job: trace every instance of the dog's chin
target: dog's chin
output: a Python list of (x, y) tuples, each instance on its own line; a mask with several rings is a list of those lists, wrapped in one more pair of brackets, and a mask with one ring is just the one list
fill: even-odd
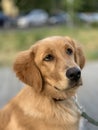
[(81, 81), (77, 82), (70, 82), (68, 85), (68, 87), (62, 90), (59, 88), (55, 86), (56, 87), (54, 87), (56, 91), (61, 95), (59, 96), (58, 94), (58, 96), (53, 98), (55, 102), (56, 101), (62, 101), (67, 99), (75, 95), (77, 90), (79, 87), (80, 85), (81, 87), (82, 83)]
[(58, 101), (62, 101), (66, 100), (71, 97), (73, 96), (76, 91), (74, 90), (78, 87), (73, 87), (73, 89), (69, 88), (69, 87), (62, 90), (59, 88), (55, 86), (54, 89), (55, 87), (56, 94), (54, 94), (52, 98), (53, 98), (53, 100), (57, 102)]
[(69, 82), (68, 86), (66, 90), (71, 90), (79, 88), (82, 84), (82, 80), (77, 81), (79, 82)]
[(67, 88), (65, 85), (65, 89), (61, 90), (63, 89), (60, 89), (60, 87), (54, 86), (55, 90), (58, 91), (62, 91), (60, 92), (65, 91), (76, 89), (82, 85), (82, 81), (81, 80), (77, 82), (69, 82), (67, 86)]
[(65, 85), (65, 89), (60, 89), (60, 85), (59, 87), (57, 86), (53, 86), (49, 83), (48, 83), (46, 88), (45, 89), (45, 93), (47, 94), (48, 92), (48, 96), (49, 94), (51, 98), (55, 101), (62, 101), (67, 99), (75, 95), (77, 89), (81, 84), (82, 86), (82, 82), (76, 82), (78, 83), (74, 82), (69, 82), (67, 85), (66, 87)]

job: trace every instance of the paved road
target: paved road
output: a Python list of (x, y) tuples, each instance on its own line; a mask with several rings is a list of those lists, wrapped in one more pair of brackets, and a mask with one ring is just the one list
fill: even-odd
[[(82, 75), (83, 79), (83, 86), (79, 89), (78, 94), (78, 96), (82, 105), (85, 109), (85, 110), (88, 114), (89, 115), (98, 121), (98, 62), (90, 62), (92, 63), (87, 63), (84, 69), (82, 74), (83, 76)], [(98, 130), (98, 127), (96, 127), (90, 124), (85, 125), (88, 127), (84, 130)]]
[[(85, 109), (87, 113), (95, 119), (98, 120), (98, 62), (92, 62), (90, 63), (91, 62), (87, 63), (83, 71), (82, 76), (83, 74), (83, 79), (84, 85), (81, 87), (80, 88), (78, 92), (79, 99), (82, 105)], [(0, 68), (0, 108), (1, 108), (14, 96), (18, 93), (20, 89), (22, 89), (23, 84), (17, 79), (16, 79), (15, 75), (11, 69), (7, 68)], [(98, 130), (98, 127), (96, 127), (88, 123), (87, 123), (85, 127), (85, 130)]]

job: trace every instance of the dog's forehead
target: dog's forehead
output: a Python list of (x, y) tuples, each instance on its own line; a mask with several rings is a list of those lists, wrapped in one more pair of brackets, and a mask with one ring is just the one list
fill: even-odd
[(63, 37), (59, 37), (58, 35), (58, 37), (56, 36), (54, 37), (49, 37), (39, 41), (40, 42), (37, 42), (38, 49), (39, 51), (42, 50), (44, 51), (45, 50), (51, 49), (49, 50), (54, 49), (58, 49), (62, 48), (66, 45), (68, 44), (68, 40), (67, 39)]
[(49, 37), (42, 40), (41, 41), (42, 44), (46, 44), (55, 45), (61, 45), (59, 44), (63, 45), (67, 42), (66, 38), (58, 36), (52, 36), (54, 37)]

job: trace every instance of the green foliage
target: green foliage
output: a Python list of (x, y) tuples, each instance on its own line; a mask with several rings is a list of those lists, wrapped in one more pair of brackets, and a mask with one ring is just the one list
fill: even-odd
[(94, 22), (89, 25), (92, 27), (98, 28), (98, 22)]
[(65, 11), (72, 7), (73, 10), (74, 8), (74, 11), (78, 11), (89, 12), (97, 12), (98, 10), (98, 0), (15, 0), (16, 5), (19, 7), (20, 11), (20, 12), (25, 13), (26, 13), (32, 10), (33, 9), (38, 8), (42, 8), (49, 12), (53, 12), (59, 10), (65, 10)]
[(83, 0), (82, 8), (78, 9), (78, 11), (85, 12), (98, 12), (98, 0)]
[(34, 1), (30, 0), (15, 0), (15, 2), (18, 7), (20, 11), (20, 12), (25, 13), (29, 12), (31, 10), (33, 6)]
[(73, 7), (74, 5), (74, 10), (77, 11), (82, 8), (82, 6), (84, 2), (83, 0), (74, 0), (74, 1), (73, 5), (74, 3)]
[(42, 8), (48, 11), (51, 9), (52, 5), (52, 0), (15, 0), (16, 5), (19, 7), (21, 13), (27, 13), (33, 9), (38, 8)]
[(55, 35), (69, 36), (75, 39), (80, 42), (83, 47), (84, 53), (85, 51), (86, 58), (90, 60), (93, 59), (98, 59), (98, 29), (94, 28), (69, 28), (65, 26), (58, 26), (54, 27), (50, 27), (38, 28), (27, 30), (19, 30), (4, 32), (0, 33), (0, 65), (5, 65), (12, 64), (13, 60), (14, 62), (15, 57), (18, 53), (19, 52), (27, 49), (37, 41), (46, 37), (52, 36)]

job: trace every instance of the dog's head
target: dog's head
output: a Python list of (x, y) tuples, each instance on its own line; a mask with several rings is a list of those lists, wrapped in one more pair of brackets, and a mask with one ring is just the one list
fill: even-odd
[(81, 77), (81, 69), (83, 68), (85, 61), (85, 60), (81, 47), (76, 44), (75, 41), (68, 37), (64, 37), (56, 36), (54, 37), (50, 37), (39, 41), (28, 50), (20, 53), (17, 58), (14, 65), (14, 69), (16, 73), (16, 74), (19, 78), (21, 80), (33, 88), (35, 92), (40, 92), (40, 94), (44, 94), (55, 99), (63, 99), (73, 95), (78, 87), (79, 86), (82, 84)]

